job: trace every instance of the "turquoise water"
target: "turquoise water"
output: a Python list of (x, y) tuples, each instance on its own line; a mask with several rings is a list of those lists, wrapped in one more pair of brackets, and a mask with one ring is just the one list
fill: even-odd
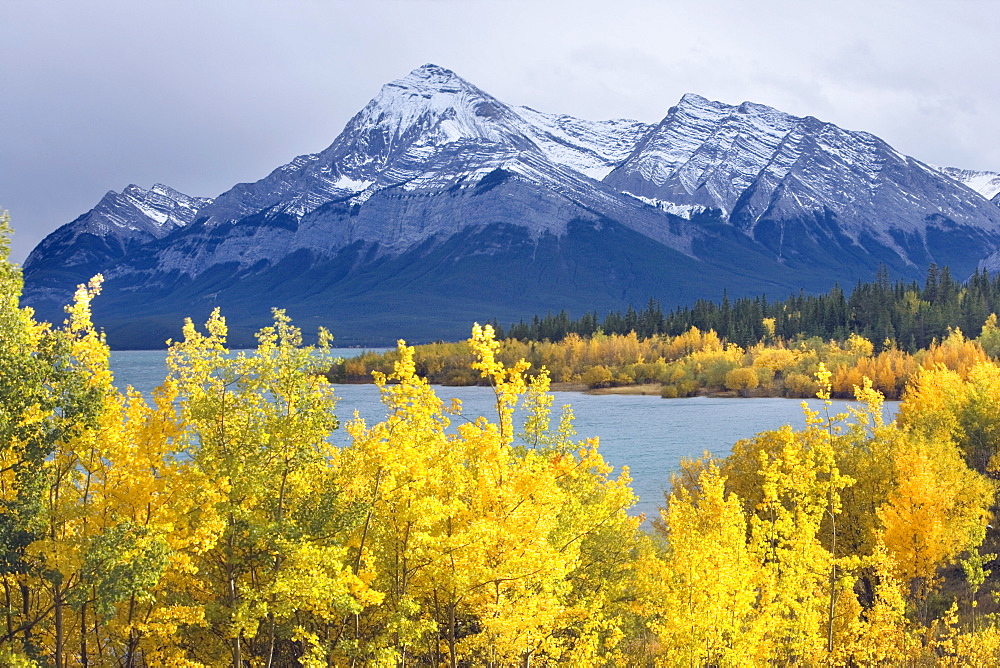
[[(580, 437), (599, 436), (602, 456), (617, 469), (628, 466), (639, 501), (633, 512), (655, 517), (663, 499), (663, 492), (682, 458), (697, 458), (706, 450), (717, 456), (726, 456), (737, 440), (787, 424), (800, 429), (805, 425), (800, 400), (774, 398), (754, 399), (732, 399), (701, 397), (665, 400), (654, 396), (622, 395), (591, 395), (574, 392), (555, 392), (554, 409), (570, 403), (575, 415), (575, 427)], [(116, 384), (123, 388), (127, 383), (145, 393), (151, 391), (165, 376), (165, 353), (161, 351), (117, 351), (112, 353), (111, 362)], [(356, 411), (371, 424), (386, 416), (374, 385), (337, 385), (338, 414), (343, 422), (350, 419)], [(495, 415), (493, 391), (486, 387), (436, 387), (439, 396), (446, 400), (457, 398), (462, 401), (464, 418)], [(359, 354), (357, 349), (342, 349), (334, 352), (345, 357)], [(849, 403), (835, 400), (833, 410), (842, 411)], [(887, 414), (894, 413), (899, 403), (887, 401)], [(813, 400), (811, 404), (815, 409), (821, 403)]]

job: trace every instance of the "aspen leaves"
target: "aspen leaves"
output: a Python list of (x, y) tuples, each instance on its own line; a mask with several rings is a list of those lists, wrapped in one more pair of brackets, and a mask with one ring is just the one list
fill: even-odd
[[(474, 358), (466, 371), (490, 386), (495, 401), (489, 415), (463, 415), (460, 403), (444, 401), (418, 369), (428, 363), (400, 341), (392, 371), (375, 377), (387, 414), (370, 424), (356, 417), (345, 422), (349, 444), (334, 445), (337, 401), (325, 374), (334, 367), (326, 332), (310, 347), (280, 310), (252, 351), (228, 351), (226, 321), (215, 311), (201, 330), (188, 321), (183, 340), (171, 345), (166, 380), (149, 398), (111, 385), (108, 348), (89, 317), (99, 280), (82, 287), (61, 328), (38, 323), (19, 305), (20, 275), (7, 261), (0, 221), (0, 664), (16, 666), (405, 666), (865, 665), (996, 664), (1000, 659), (1000, 631), (972, 604), (989, 601), (995, 587), (989, 555), (979, 554), (993, 497), (1000, 428), (1000, 370), (991, 362), (923, 369), (907, 392), (897, 424), (881, 421), (881, 396), (865, 378), (855, 393), (866, 405), (846, 415), (831, 414), (830, 395), (845, 378), (816, 362), (820, 410), (806, 409), (806, 429), (779, 428), (736, 443), (729, 458), (684, 463), (652, 535), (640, 530), (627, 470), (614, 473), (601, 456), (596, 438), (576, 438), (570, 409), (554, 410), (547, 369), (502, 361), (506, 343), (496, 341), (491, 327), (474, 327), (466, 348)], [(672, 342), (669, 356), (690, 358), (692, 370), (739, 389), (792, 373), (808, 350), (759, 350), (749, 368), (743, 351), (694, 330)], [(635, 337), (567, 340), (566, 361), (575, 364), (600, 348), (613, 358), (637, 358), (633, 370), (651, 365)], [(956, 334), (934, 354), (948, 364), (976, 353)], [(871, 356), (871, 344), (855, 336), (837, 354)], [(969, 592), (962, 606), (948, 607), (955, 591)], [(959, 560), (968, 576), (963, 584), (956, 577)]]

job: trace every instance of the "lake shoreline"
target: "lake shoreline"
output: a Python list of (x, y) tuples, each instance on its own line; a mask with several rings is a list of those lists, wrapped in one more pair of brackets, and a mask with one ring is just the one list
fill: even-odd
[[(698, 397), (718, 399), (786, 399), (799, 402), (805, 399), (812, 399), (816, 397), (789, 397), (758, 391), (745, 396), (734, 390), (710, 391), (700, 391), (693, 395), (681, 397), (662, 397), (662, 385), (658, 383), (650, 383), (634, 385), (625, 385), (593, 388), (584, 383), (572, 382), (551, 382), (548, 391), (562, 393), (572, 393), (597, 396), (654, 396), (666, 399), (688, 399)], [(373, 380), (346, 379), (332, 382), (337, 385), (373, 385)], [(485, 384), (458, 384), (436, 383), (431, 382), (434, 387), (489, 387)], [(853, 401), (853, 399), (838, 397), (840, 401)]]

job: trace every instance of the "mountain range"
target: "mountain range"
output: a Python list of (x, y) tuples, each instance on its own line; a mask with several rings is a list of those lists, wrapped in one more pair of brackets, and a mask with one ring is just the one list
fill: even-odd
[(323, 152), (298, 157), (254, 183), (240, 183), (214, 198), (194, 198), (162, 185), (108, 192), (93, 209), (51, 233), (24, 262), (25, 300), (45, 319), (58, 319), (75, 286), (100, 271), (106, 278), (103, 295), (93, 303), (95, 319), (116, 348), (157, 348), (178, 335), (184, 316), (200, 321), (217, 305), (229, 319), (232, 345), (252, 345), (252, 333), (270, 320), (271, 307), (283, 307), (306, 332), (325, 325), (342, 345), (382, 345), (401, 337), (413, 342), (464, 337), (473, 321), (511, 322), (551, 310), (603, 312), (657, 299), (667, 308), (701, 298), (819, 291), (872, 278), (881, 264), (896, 278), (921, 279), (930, 263), (950, 266), (955, 276), (968, 276), (979, 266), (1000, 267), (1000, 174), (936, 167), (902, 154), (876, 136), (749, 102), (733, 106), (688, 93), (655, 125), (632, 120), (591, 121), (505, 104), (443, 67), (427, 64), (384, 86)]

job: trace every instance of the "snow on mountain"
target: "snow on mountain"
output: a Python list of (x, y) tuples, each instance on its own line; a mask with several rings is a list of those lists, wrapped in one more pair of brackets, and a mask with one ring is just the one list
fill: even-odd
[(471, 185), (498, 167), (533, 178), (538, 174), (538, 154), (544, 156), (550, 167), (564, 168), (599, 180), (630, 153), (637, 140), (654, 126), (627, 120), (593, 122), (562, 115), (545, 114), (525, 107), (511, 108), (445, 68), (427, 64), (386, 85), (348, 124), (332, 145), (320, 153), (301, 156), (254, 184), (240, 184), (219, 197), (203, 213), (212, 221), (231, 220), (278, 205), (283, 212), (301, 217), (326, 202), (350, 199), (359, 205), (381, 189), (399, 186), (409, 190)]
[[(567, 201), (565, 211), (580, 207), (583, 216), (606, 215), (687, 254), (697, 233), (657, 219), (648, 209), (685, 219), (712, 210), (752, 238), (761, 240), (774, 226), (758, 229), (760, 222), (834, 214), (839, 231), (858, 244), (866, 234), (913, 262), (892, 229), (922, 236), (928, 216), (941, 216), (955, 223), (995, 231), (1000, 225), (1000, 211), (985, 212), (956, 195), (934, 171), (901, 154), (869, 133), (848, 131), (810, 117), (800, 118), (751, 101), (734, 106), (686, 94), (657, 126), (629, 120), (590, 121), (506, 105), (444, 67), (427, 64), (383, 86), (325, 151), (298, 157), (257, 182), (239, 184), (213, 200), (195, 200), (158, 185), (148, 192), (130, 185), (122, 195), (111, 193), (91, 212), (71, 225), (79, 233), (107, 234), (112, 228), (136, 230), (156, 239), (196, 218), (209, 227), (232, 225), (252, 215), (254, 221), (213, 236), (184, 235), (183, 242), (158, 250), (160, 268), (193, 276), (213, 265), (231, 262), (246, 268), (262, 261), (273, 263), (298, 249), (329, 255), (358, 240), (378, 244), (381, 252), (398, 253), (423, 240), (484, 222), (457, 212), (441, 217), (388, 203), (406, 194), (467, 190), (496, 175), (510, 175)], [(519, 215), (509, 222), (531, 226), (533, 234), (563, 232), (568, 216)], [(344, 224), (333, 204), (374, 207), (376, 203), (395, 217), (391, 221), (377, 215)], [(951, 177), (986, 188), (997, 175), (943, 169)]]
[(527, 107), (519, 107), (514, 110), (525, 120), (525, 132), (552, 162), (567, 167), (596, 180), (600, 180), (628, 157), (640, 139), (656, 127), (639, 121), (620, 119), (596, 122), (579, 119), (566, 115), (547, 114)]
[[(256, 183), (239, 185), (221, 195), (199, 213), (210, 226), (225, 224), (266, 210), (266, 216), (289, 215), (300, 222), (293, 231), (287, 224), (280, 230), (249, 229), (199, 246), (193, 241), (162, 251), (159, 260), (162, 267), (193, 275), (211, 265), (230, 261), (246, 267), (262, 260), (273, 262), (288, 253), (303, 248), (326, 256), (363, 237), (366, 242), (379, 244), (380, 252), (398, 253), (433, 235), (449, 235), (465, 226), (483, 223), (460, 214), (451, 217), (432, 215), (410, 221), (405, 211), (396, 212), (393, 225), (369, 217), (367, 226), (356, 220), (348, 228), (334, 223), (321, 206), (339, 201), (351, 206), (369, 205), (376, 193), (390, 199), (408, 193), (472, 189), (490, 175), (508, 174), (540, 186), (587, 209), (624, 212), (648, 233), (675, 247), (686, 247), (688, 241), (664, 229), (637, 206), (594, 182), (628, 156), (637, 140), (654, 127), (629, 120), (594, 122), (507, 106), (445, 68), (427, 64), (386, 85), (348, 124), (331, 146), (317, 154), (301, 156)], [(534, 236), (543, 232), (562, 233), (567, 216), (518, 216), (509, 222), (530, 225)]]
[(985, 198), (995, 202), (1000, 195), (1000, 173), (988, 171), (970, 170), (951, 167), (931, 166), (947, 176), (981, 194)]
[(129, 230), (135, 232), (145, 232), (156, 238), (160, 238), (177, 228), (190, 224), (200, 208), (211, 202), (208, 198), (191, 197), (162, 184), (156, 184), (147, 190), (131, 183), (120, 193), (111, 191), (89, 212), (85, 214), (88, 231), (100, 234), (106, 234), (113, 230)]
[[(849, 131), (811, 117), (799, 118), (763, 105), (747, 102), (735, 107), (691, 94), (684, 96), (657, 127), (640, 142), (631, 156), (603, 180), (606, 184), (638, 198), (655, 202), (715, 209), (755, 239), (761, 237), (757, 227), (761, 221), (835, 215), (839, 231), (858, 244), (864, 236), (874, 237), (906, 258), (908, 254), (895, 233), (923, 235), (929, 217), (943, 216), (955, 223), (996, 233), (1000, 228), (1000, 214), (969, 201), (921, 163), (903, 155), (870, 133)], [(775, 233), (774, 225), (768, 224), (766, 234)]]
[(348, 124), (332, 145), (320, 153), (299, 157), (256, 183), (239, 185), (219, 196), (205, 212), (211, 222), (233, 220), (277, 205), (282, 212), (301, 216), (328, 202), (359, 196), (360, 204), (376, 190), (424, 179), (411, 186), (427, 185), (427, 174), (443, 151), (448, 153), (451, 180), (467, 174), (473, 169), (461, 170), (464, 162), (480, 167), (475, 158), (485, 153), (494, 159), (490, 169), (530, 148), (530, 141), (517, 130), (522, 120), (508, 107), (446, 69), (433, 65), (426, 65), (386, 85)]
[[(144, 243), (152, 239), (159, 239), (192, 222), (200, 209), (212, 201), (206, 198), (191, 197), (162, 184), (157, 184), (147, 190), (131, 183), (121, 193), (110, 191), (89, 211), (47, 237), (34, 249), (25, 262), (26, 269), (30, 269), (35, 263), (47, 257), (52, 249), (69, 247), (83, 235), (89, 235), (104, 240), (114, 240), (115, 245), (122, 247)], [(85, 245), (67, 254), (61, 254), (60, 262), (65, 266), (88, 263), (96, 260), (93, 249)]]
[(120, 193), (110, 190), (93, 209), (55, 230), (34, 248), (23, 264), (27, 293), (36, 299), (51, 299), (59, 303), (66, 303), (76, 285), (85, 282), (96, 273), (109, 269), (136, 249), (152, 241), (164, 238), (190, 224), (201, 208), (210, 203), (211, 199), (191, 197), (162, 184), (157, 184), (147, 190), (131, 183)]
[[(912, 279), (932, 261), (970, 273), (976, 258), (1000, 248), (1000, 210), (968, 190), (970, 186), (1000, 204), (1000, 174), (933, 168), (900, 153), (875, 136), (749, 102), (735, 106), (688, 94), (657, 125), (628, 120), (589, 121), (505, 104), (445, 68), (427, 64), (384, 86), (324, 151), (297, 157), (256, 182), (239, 184), (212, 200), (189, 197), (161, 185), (108, 193), (94, 209), (45, 238), (25, 262), (26, 298), (62, 304), (76, 283), (102, 270), (125, 323), (136, 304), (162, 299), (160, 309), (179, 309), (201, 290), (206, 304), (228, 289), (235, 294), (258, 279), (271, 286), (282, 285), (287, 272), (310, 275), (296, 289), (312, 295), (311, 273), (319, 274), (327, 289), (340, 280), (363, 299), (362, 275), (383, 286), (395, 281), (393, 271), (415, 272), (398, 289), (423, 291), (450, 280), (477, 306), (498, 296), (472, 293), (482, 275), (448, 276), (459, 265), (493, 271), (513, 252), (532, 275), (516, 279), (539, 292), (536, 311), (560, 304), (544, 301), (551, 270), (533, 263), (550, 263), (563, 282), (563, 296), (576, 294), (577, 285), (604, 292), (610, 306), (634, 290), (668, 290), (677, 297), (708, 296), (706, 276), (717, 286), (732, 282), (780, 291), (870, 277), (880, 263)], [(441, 252), (433, 269), (418, 269), (425, 256)], [(608, 253), (601, 266), (594, 254)]]

